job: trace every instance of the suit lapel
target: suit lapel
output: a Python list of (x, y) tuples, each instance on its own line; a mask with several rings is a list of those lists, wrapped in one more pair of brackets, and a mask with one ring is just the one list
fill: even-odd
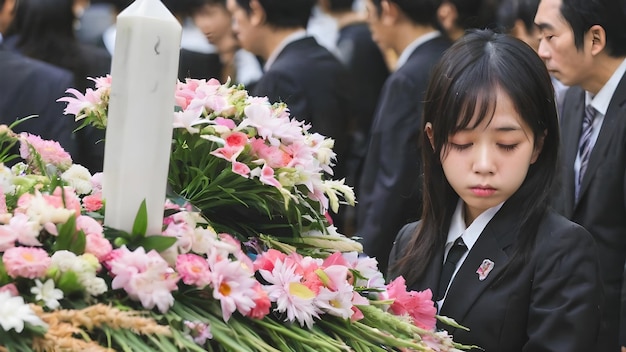
[(575, 90), (568, 101), (570, 107), (563, 117), (566, 121), (562, 124), (563, 146), (562, 150), (564, 159), (564, 164), (562, 182), (566, 205), (566, 216), (571, 217), (575, 206), (575, 183), (574, 165), (578, 150), (578, 142), (580, 138), (584, 109), (584, 90), (577, 88), (569, 88)]
[(606, 154), (608, 149), (611, 145), (611, 140), (615, 133), (616, 129), (614, 126), (619, 118), (626, 118), (626, 107), (624, 104), (626, 101), (626, 75), (624, 75), (621, 80), (614, 93), (605, 116), (596, 142), (591, 153), (588, 166), (582, 180), (579, 199), (589, 186), (590, 182)]
[[(511, 245), (517, 236), (511, 231), (512, 208), (505, 203), (503, 207), (490, 222), (483, 231), (460, 268), (451, 284), (444, 303), (440, 312), (441, 315), (451, 317), (460, 322), (464, 319), (467, 313), (484, 290), (491, 285), (509, 264), (510, 258), (505, 249)], [(493, 262), (492, 269), (484, 279), (480, 281), (477, 270), (486, 258)], [(453, 334), (455, 330), (449, 332)]]
[(433, 295), (433, 300), (437, 293), (438, 285), (441, 272), (443, 265), (443, 260), (444, 248), (440, 247), (433, 256), (428, 266), (426, 271), (417, 283), (407, 283), (407, 290), (420, 291), (427, 289), (425, 288), (430, 288)]

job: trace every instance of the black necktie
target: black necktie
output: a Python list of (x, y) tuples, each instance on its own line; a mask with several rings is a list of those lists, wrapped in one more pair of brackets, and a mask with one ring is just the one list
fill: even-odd
[(450, 281), (458, 263), (460, 259), (467, 250), (467, 247), (461, 237), (458, 237), (449, 251), (442, 269), (439, 284), (437, 297), (436, 299), (437, 301), (443, 299)]

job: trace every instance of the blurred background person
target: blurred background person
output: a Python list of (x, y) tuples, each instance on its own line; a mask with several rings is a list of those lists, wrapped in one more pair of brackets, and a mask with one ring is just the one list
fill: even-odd
[(368, 0), (366, 4), (368, 13), (368, 23), (375, 42), (384, 50), (392, 50), (398, 58), (394, 72), (388, 77), (381, 91), (370, 132), (370, 139), (360, 180), (357, 207), (357, 236), (361, 237), (365, 254), (376, 258), (381, 272), (386, 272), (389, 255), (396, 235), (404, 224), (420, 219), (422, 207), (421, 179), (422, 175), (420, 150), (418, 145), (424, 97), (431, 69), (450, 45), (450, 41), (439, 31), (436, 16), (441, 0)]
[(241, 48), (239, 43), (232, 28), (232, 18), (230, 13), (226, 7), (226, 0), (191, 0), (190, 10), (191, 16), (195, 25), (215, 47), (219, 56), (221, 67), (221, 72), (217, 78), (223, 83), (230, 78), (233, 83), (242, 83), (250, 90), (262, 75), (262, 70), (260, 62), (253, 54)]
[[(348, 70), (353, 87), (351, 100), (360, 102), (353, 105), (354, 109), (349, 122), (349, 135), (350, 141), (349, 150), (346, 161), (346, 183), (354, 187), (356, 195), (359, 191), (358, 177), (361, 173), (367, 149), (369, 133), (378, 99), (383, 85), (389, 74), (387, 64), (379, 47), (373, 40), (367, 22), (367, 15), (364, 9), (357, 11), (357, 0), (318, 0), (319, 7), (336, 21), (338, 32), (335, 53)], [(344, 234), (349, 235), (353, 234), (356, 226), (355, 208), (344, 208)]]
[(474, 28), (483, 29), (488, 28), (492, 29), (496, 27), (496, 14), (500, 0), (443, 0), (437, 12), (438, 21), (441, 27), (450, 39), (450, 40), (455, 41), (464, 35), (466, 30)]
[[(74, 81), (72, 86), (82, 92), (93, 84), (86, 78), (104, 76), (110, 72), (111, 62), (111, 57), (107, 51), (98, 47), (82, 43), (76, 39), (74, 30), (77, 17), (75, 12), (77, 8), (73, 0), (20, 0), (11, 29), (11, 33), (5, 40), (6, 47), (30, 58), (37, 59), (67, 70), (73, 73)], [(88, 126), (76, 132), (74, 136), (78, 147), (77, 151), (72, 155), (74, 161), (88, 168), (92, 173), (101, 171), (104, 157), (104, 143), (97, 143), (104, 138), (104, 131)], [(65, 96), (61, 94), (57, 98)]]
[(41, 136), (45, 139), (58, 141), (71, 155), (76, 152), (75, 142), (72, 137), (73, 123), (72, 119), (63, 115), (64, 104), (55, 102), (58, 98), (64, 95), (65, 90), (73, 85), (74, 78), (70, 71), (36, 60), (21, 55), (4, 47), (2, 38), (6, 34), (15, 12), (16, 0), (0, 0), (0, 78), (0, 123), (9, 125), (19, 119), (32, 115), (38, 115), (38, 117), (22, 122), (14, 128), (15, 133), (24, 131)]
[[(540, 0), (502, 0), (497, 14), (498, 24), (502, 31), (511, 35), (523, 41), (537, 51), (539, 46), (540, 38), (540, 33), (539, 28), (534, 24), (534, 19)], [(563, 100), (568, 87), (563, 84), (551, 74), (559, 117), (562, 115)]]
[[(345, 158), (348, 145), (348, 131), (347, 126), (352, 110), (351, 89), (348, 71), (331, 52), (306, 33), (307, 24), (316, 0), (227, 0), (227, 7), (233, 17), (234, 30), (242, 47), (261, 58), (264, 63), (264, 74), (251, 91), (252, 96), (267, 96), (271, 102), (285, 102), (288, 106), (292, 117), (311, 124), (310, 132), (317, 132), (335, 140), (334, 150), (337, 155), (337, 163), (334, 169), (334, 178), (340, 179), (345, 177)], [(341, 224), (336, 215), (334, 220)]]

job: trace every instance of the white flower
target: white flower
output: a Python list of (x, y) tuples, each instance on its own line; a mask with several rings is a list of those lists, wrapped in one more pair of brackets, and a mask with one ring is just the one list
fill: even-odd
[(92, 190), (92, 185), (91, 180), (92, 176), (88, 169), (81, 165), (73, 164), (70, 168), (61, 175), (61, 177), (64, 181), (68, 182), (70, 186), (74, 188), (78, 194), (89, 194)]
[(54, 282), (52, 279), (48, 279), (43, 285), (39, 279), (35, 279), (35, 284), (37, 285), (31, 288), (31, 293), (35, 295), (35, 299), (38, 301), (43, 301), (45, 305), (49, 308), (54, 310), (60, 306), (59, 300), (63, 298), (63, 292), (59, 289), (55, 288)]
[(17, 296), (13, 297), (9, 292), (5, 291), (0, 292), (0, 327), (7, 332), (13, 328), (18, 334), (23, 331), (25, 322), (35, 326), (47, 327), (47, 326), (24, 301), (21, 296)]

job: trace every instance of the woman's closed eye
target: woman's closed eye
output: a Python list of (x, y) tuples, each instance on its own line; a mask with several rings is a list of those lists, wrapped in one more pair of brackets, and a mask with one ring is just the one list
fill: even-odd
[(513, 144), (498, 144), (498, 146), (502, 149), (506, 151), (512, 151), (516, 149), (517, 148), (519, 144), (517, 143)]
[(449, 146), (454, 149), (457, 150), (461, 151), (465, 150), (471, 146), (472, 146), (472, 143), (466, 143), (462, 144), (458, 143), (449, 142)]

